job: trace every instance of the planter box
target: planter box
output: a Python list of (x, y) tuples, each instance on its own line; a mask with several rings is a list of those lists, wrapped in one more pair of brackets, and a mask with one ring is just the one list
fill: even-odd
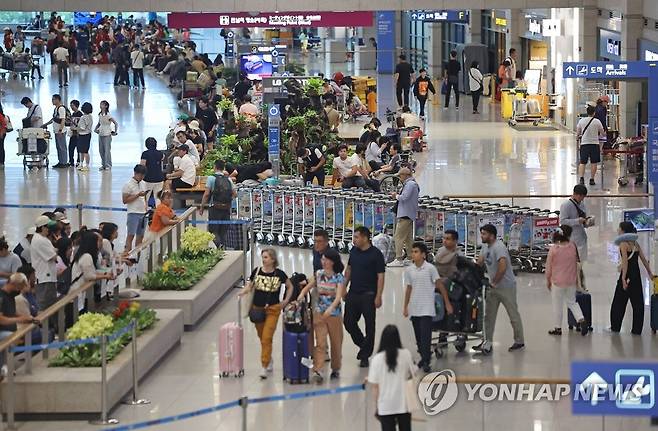
[[(81, 368), (49, 367), (39, 354), (33, 358), (32, 374), (26, 375), (20, 369), (15, 379), (16, 413), (30, 415), (82, 414), (99, 413), (101, 409), (101, 398), (100, 367)], [(156, 310), (158, 320), (152, 328), (142, 333), (138, 338), (138, 375), (140, 379), (147, 373), (176, 345), (180, 343), (183, 331), (183, 314), (177, 310)], [(107, 366), (108, 392), (108, 406), (112, 409), (132, 388), (132, 349), (130, 343)], [(9, 388), (6, 380), (2, 384), (2, 399), (7, 400)], [(52, 351), (51, 358), (56, 353)]]
[(212, 269), (195, 285), (189, 290), (184, 291), (166, 290), (139, 290), (140, 296), (136, 300), (146, 307), (157, 309), (178, 309), (183, 311), (183, 319), (187, 330), (199, 322), (208, 311), (243, 277), (243, 259), (241, 251), (226, 251), (223, 259)]

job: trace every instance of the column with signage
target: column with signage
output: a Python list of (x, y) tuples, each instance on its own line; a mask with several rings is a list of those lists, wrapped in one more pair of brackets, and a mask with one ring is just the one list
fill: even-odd
[[(647, 177), (655, 192), (658, 185), (658, 64), (642, 61), (620, 62), (604, 62), (563, 63), (563, 78), (580, 78), (600, 80), (627, 80), (648, 79), (648, 121), (646, 163), (647, 167)], [(654, 213), (658, 215), (658, 200), (654, 198)]]
[(280, 173), (280, 122), (281, 120), (279, 104), (274, 104), (269, 107), (268, 114), (268, 150), (269, 160), (272, 164), (272, 168), (275, 178), (278, 178)]
[(377, 38), (378, 51), (377, 62), (377, 71), (381, 74), (393, 74), (395, 67), (395, 49), (396, 45), (395, 24), (395, 11), (378, 11), (376, 14)]

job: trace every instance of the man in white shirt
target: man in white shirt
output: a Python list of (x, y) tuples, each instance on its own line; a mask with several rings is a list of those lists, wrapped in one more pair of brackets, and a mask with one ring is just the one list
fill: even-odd
[(132, 250), (133, 244), (133, 239), (135, 239), (135, 247), (139, 246), (142, 242), (145, 229), (145, 216), (147, 205), (145, 197), (147, 193), (147, 189), (143, 180), (146, 173), (146, 167), (138, 163), (134, 168), (134, 176), (122, 187), (122, 200), (127, 209), (127, 236), (125, 246), (125, 251), (128, 252)]
[(187, 144), (183, 144), (177, 147), (178, 155), (173, 160), (174, 171), (166, 176), (167, 179), (172, 180), (171, 184), (173, 189), (182, 188), (190, 188), (194, 186), (196, 182), (196, 167), (189, 155), (189, 147)]
[(187, 134), (184, 129), (179, 129), (176, 133), (176, 138), (178, 142), (174, 142), (174, 144), (177, 148), (184, 144), (188, 146), (188, 156), (193, 162), (195, 166), (199, 166), (200, 162), (200, 156), (196, 146), (190, 139), (189, 141)]
[(144, 88), (145, 90), (143, 69), (144, 65), (144, 52), (140, 51), (140, 46), (136, 44), (133, 49), (130, 55), (131, 59), (131, 65), (133, 73), (133, 80), (134, 88), (138, 89), (139, 87), (140, 82), (143, 90)]
[(445, 287), (439, 282), (440, 278), (436, 267), (426, 261), (428, 249), (424, 243), (417, 242), (412, 245), (411, 255), (413, 263), (405, 269), (404, 276), (405, 294), (404, 298), (403, 315), (411, 318), (418, 350), (421, 355), (421, 360), (418, 365), (426, 373), (431, 372), (431, 344), (432, 320), (436, 316), (435, 301), (435, 291), (440, 291), (447, 314), (453, 314), (453, 309)]
[(366, 183), (359, 171), (360, 161), (357, 154), (348, 157), (347, 152), (347, 145), (341, 144), (338, 149), (338, 157), (334, 158), (333, 163), (333, 168), (331, 185), (333, 186), (338, 178), (342, 183), (342, 188), (350, 188), (354, 187), (361, 188), (366, 188)]
[(46, 123), (41, 127), (46, 128), (51, 124), (53, 124), (53, 130), (55, 137), (56, 147), (58, 159), (58, 163), (52, 167), (55, 168), (68, 168), (68, 159), (66, 139), (66, 125), (67, 109), (62, 103), (61, 96), (55, 93), (52, 97), (52, 103), (55, 108), (52, 119)]
[(34, 127), (32, 128), (42, 127), (43, 123), (43, 116), (41, 107), (33, 102), (29, 97), (23, 97), (20, 103), (28, 109), (27, 115), (24, 120), (23, 127)]
[(584, 186), (584, 176), (586, 164), (590, 162), (591, 175), (589, 183), (592, 186), (596, 184), (594, 178), (597, 171), (597, 167), (601, 160), (601, 146), (599, 138), (605, 138), (606, 134), (605, 130), (599, 119), (594, 117), (596, 110), (595, 106), (588, 106), (587, 111), (588, 117), (581, 118), (577, 124), (576, 133), (579, 144), (580, 163), (578, 169), (579, 183)]
[(57, 65), (58, 76), (59, 80), (59, 87), (68, 86), (68, 75), (69, 53), (68, 48), (66, 42), (63, 45), (57, 48), (53, 52), (53, 56), (55, 61)]
[(40, 310), (44, 310), (55, 303), (57, 299), (57, 292), (56, 288), (57, 276), (56, 264), (57, 258), (57, 251), (48, 237), (50, 227), (55, 227), (56, 222), (51, 220), (46, 216), (42, 215), (36, 219), (35, 224), (37, 231), (32, 240), (31, 247), (31, 258), (37, 281), (36, 290), (36, 296), (38, 305)]

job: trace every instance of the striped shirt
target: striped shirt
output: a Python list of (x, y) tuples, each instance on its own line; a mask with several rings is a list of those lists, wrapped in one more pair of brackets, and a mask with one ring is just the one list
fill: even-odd
[(405, 269), (404, 276), (404, 285), (412, 287), (408, 309), (410, 316), (435, 316), (435, 304), (434, 299), (436, 282), (439, 278), (438, 272), (435, 266), (427, 262), (425, 262), (419, 267), (415, 264), (410, 265)]

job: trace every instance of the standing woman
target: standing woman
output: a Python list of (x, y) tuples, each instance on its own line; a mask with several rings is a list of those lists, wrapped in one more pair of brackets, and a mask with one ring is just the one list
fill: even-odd
[(147, 194), (145, 198), (147, 203), (150, 201), (151, 193), (154, 197), (156, 207), (160, 203), (160, 192), (162, 191), (165, 177), (163, 170), (163, 163), (164, 155), (161, 151), (157, 150), (157, 140), (152, 137), (148, 137), (145, 142), (147, 150), (142, 153), (140, 163), (146, 167), (146, 174), (144, 178)]
[(99, 151), (101, 158), (102, 166), (98, 169), (101, 171), (111, 169), (112, 165), (111, 154), (111, 148), (112, 136), (116, 136), (118, 132), (118, 124), (114, 118), (110, 115), (109, 108), (109, 102), (103, 100), (100, 104), (99, 120), (95, 128), (95, 132), (99, 134)]
[(82, 116), (78, 120), (76, 125), (70, 128), (73, 129), (77, 132), (78, 136), (77, 141), (77, 147), (80, 160), (78, 169), (82, 172), (85, 172), (89, 171), (90, 159), (89, 153), (93, 123), (93, 116), (92, 118), (93, 106), (88, 102), (84, 102), (81, 107)]
[[(250, 320), (255, 324), (261, 344), (261, 360), (262, 370), (260, 374), (260, 379), (266, 379), (268, 373), (272, 372), (272, 343), (281, 310), (289, 303), (294, 288), (285, 272), (278, 268), (278, 260), (274, 249), (265, 249), (261, 252), (262, 266), (253, 270), (249, 281), (239, 296), (243, 296), (253, 290), (253, 301), (249, 313)], [(280, 300), (281, 286), (285, 284), (286, 288), (286, 296), (281, 304)]]
[(5, 160), (5, 147), (4, 145), (7, 132), (7, 118), (4, 114), (2, 104), (0, 104), (0, 168), (4, 168)]
[[(73, 290), (78, 288), (88, 282), (94, 281), (111, 280), (114, 276), (109, 272), (98, 272), (97, 269), (99, 250), (99, 236), (94, 232), (90, 231), (86, 231), (82, 233), (79, 245), (74, 255), (71, 273), (71, 277), (72, 283), (70, 289)], [(78, 311), (86, 310), (86, 291), (78, 296)]]
[(547, 288), (551, 293), (555, 323), (554, 329), (550, 330), (548, 334), (558, 336), (562, 335), (563, 312), (565, 303), (578, 323), (583, 337), (589, 332), (589, 324), (585, 320), (582, 310), (576, 300), (577, 280), (579, 276), (578, 267), (579, 258), (576, 244), (570, 241), (572, 230), (571, 226), (561, 225), (553, 235), (553, 244), (549, 250), (546, 267)]
[(395, 325), (387, 325), (382, 332), (378, 352), (372, 359), (367, 380), (373, 387), (376, 401), (376, 415), (381, 423), (382, 431), (411, 431), (411, 417), (410, 408), (406, 399), (406, 382), (414, 377), (416, 367), (413, 362), (411, 354), (407, 349), (402, 348), (399, 332)]
[(642, 288), (642, 279), (639, 266), (640, 259), (651, 279), (653, 275), (649, 263), (637, 241), (637, 231), (631, 222), (624, 221), (619, 224), (619, 237), (614, 241), (619, 247), (621, 258), (620, 273), (610, 311), (611, 332), (620, 332), (622, 323), (626, 309), (627, 302), (630, 300), (633, 309), (632, 334), (641, 335), (644, 319), (644, 300)]
[(335, 249), (328, 248), (322, 255), (321, 260), (322, 269), (317, 271), (314, 279), (303, 288), (297, 300), (301, 302), (314, 287), (317, 292), (317, 300), (314, 306), (313, 326), (316, 344), (313, 356), (313, 376), (317, 383), (321, 383), (324, 379), (321, 373), (324, 366), (327, 349), (327, 335), (329, 336), (331, 347), (331, 371), (330, 379), (338, 379), (341, 366), (342, 353), (343, 327), (341, 305), (342, 299), (345, 293), (345, 286), (343, 273), (344, 267), (340, 255)]
[(477, 61), (473, 61), (470, 68), (469, 73), (469, 88), (471, 93), (473, 106), (473, 114), (479, 114), (478, 110), (480, 97), (483, 92), (483, 76), (479, 69), (478, 70), (479, 64)]
[[(115, 223), (105, 222), (102, 227), (101, 231), (101, 235), (103, 238), (100, 253), (103, 261), (101, 267), (115, 277), (121, 272), (117, 267), (119, 256), (115, 251), (114, 241), (118, 238), (118, 227)], [(106, 299), (110, 301), (114, 293), (114, 290), (117, 283), (115, 279), (111, 279), (102, 284), (101, 295), (105, 294)]]

